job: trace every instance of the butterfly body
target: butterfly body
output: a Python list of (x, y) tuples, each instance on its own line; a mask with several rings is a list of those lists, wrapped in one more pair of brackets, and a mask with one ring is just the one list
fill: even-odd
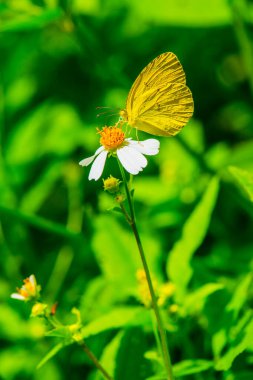
[(173, 136), (177, 134), (188, 121), (193, 113), (193, 101), (191, 92), (187, 86), (184, 72), (181, 64), (177, 58), (172, 52), (162, 54), (149, 63), (142, 71), (136, 79), (131, 88), (128, 95), (125, 109), (120, 112), (123, 121), (128, 123), (132, 127), (159, 136)]

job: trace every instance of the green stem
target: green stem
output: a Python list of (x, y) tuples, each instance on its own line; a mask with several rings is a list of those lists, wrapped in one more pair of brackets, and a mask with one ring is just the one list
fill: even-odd
[(120, 162), (118, 161), (121, 173), (125, 188), (131, 219), (129, 223), (134, 234), (141, 258), (143, 266), (146, 276), (151, 297), (152, 302), (152, 306), (155, 314), (161, 341), (161, 345), (163, 353), (163, 358), (166, 370), (168, 376), (168, 380), (173, 380), (172, 367), (168, 348), (167, 343), (166, 331), (165, 331), (159, 309), (157, 303), (156, 297), (153, 286), (149, 270), (144, 251), (138, 231), (136, 223), (134, 209), (131, 195), (128, 186), (126, 177), (125, 172)]
[(89, 349), (85, 343), (84, 341), (78, 341), (78, 343), (83, 350), (89, 358), (93, 363), (95, 366), (103, 375), (107, 380), (113, 380), (113, 379), (102, 366), (96, 357)]
[[(78, 338), (75, 338), (75, 337), (74, 333), (72, 336), (73, 338), (76, 342), (83, 350), (96, 367), (103, 375), (107, 380), (114, 380), (107, 372), (100, 363), (98, 359), (96, 357), (90, 350), (84, 341), (80, 339), (78, 334)], [(53, 316), (45, 312), (44, 317), (45, 319), (53, 328), (62, 327), (64, 326)]]
[(157, 327), (156, 319), (154, 314), (152, 310), (151, 317), (152, 325), (153, 329), (156, 342), (158, 349), (159, 356), (162, 358), (163, 357), (163, 353), (161, 345), (159, 333)]

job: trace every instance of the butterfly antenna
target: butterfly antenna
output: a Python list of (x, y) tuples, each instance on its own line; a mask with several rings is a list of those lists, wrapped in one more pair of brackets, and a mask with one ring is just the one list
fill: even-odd
[(108, 111), (109, 113), (112, 109), (112, 107), (102, 106), (98, 106), (95, 108), (99, 110), (103, 109), (102, 110), (106, 109), (106, 111), (102, 112), (101, 112), (95, 116), (98, 117), (105, 115), (110, 116), (115, 115), (116, 114), (112, 114), (108, 115)]
[(95, 116), (98, 117), (105, 115), (109, 117), (114, 116), (115, 116), (119, 113), (115, 113), (109, 114), (106, 112), (102, 112), (104, 113), (100, 113)]

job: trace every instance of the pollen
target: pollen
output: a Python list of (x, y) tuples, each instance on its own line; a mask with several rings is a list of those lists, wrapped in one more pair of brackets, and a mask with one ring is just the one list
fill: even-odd
[(100, 140), (100, 144), (104, 146), (106, 150), (113, 150), (117, 148), (123, 144), (125, 138), (125, 134), (120, 127), (103, 127), (103, 128), (99, 133), (101, 137)]

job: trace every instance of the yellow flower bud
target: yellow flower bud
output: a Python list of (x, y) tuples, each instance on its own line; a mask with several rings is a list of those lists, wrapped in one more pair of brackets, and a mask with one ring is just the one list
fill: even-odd
[(45, 315), (45, 311), (47, 307), (47, 305), (42, 303), (37, 302), (32, 308), (31, 315), (31, 317), (43, 316)]
[(119, 186), (121, 181), (118, 179), (110, 175), (111, 176), (104, 180), (103, 179), (104, 190), (110, 192), (108, 193), (114, 194), (118, 192), (119, 192)]

